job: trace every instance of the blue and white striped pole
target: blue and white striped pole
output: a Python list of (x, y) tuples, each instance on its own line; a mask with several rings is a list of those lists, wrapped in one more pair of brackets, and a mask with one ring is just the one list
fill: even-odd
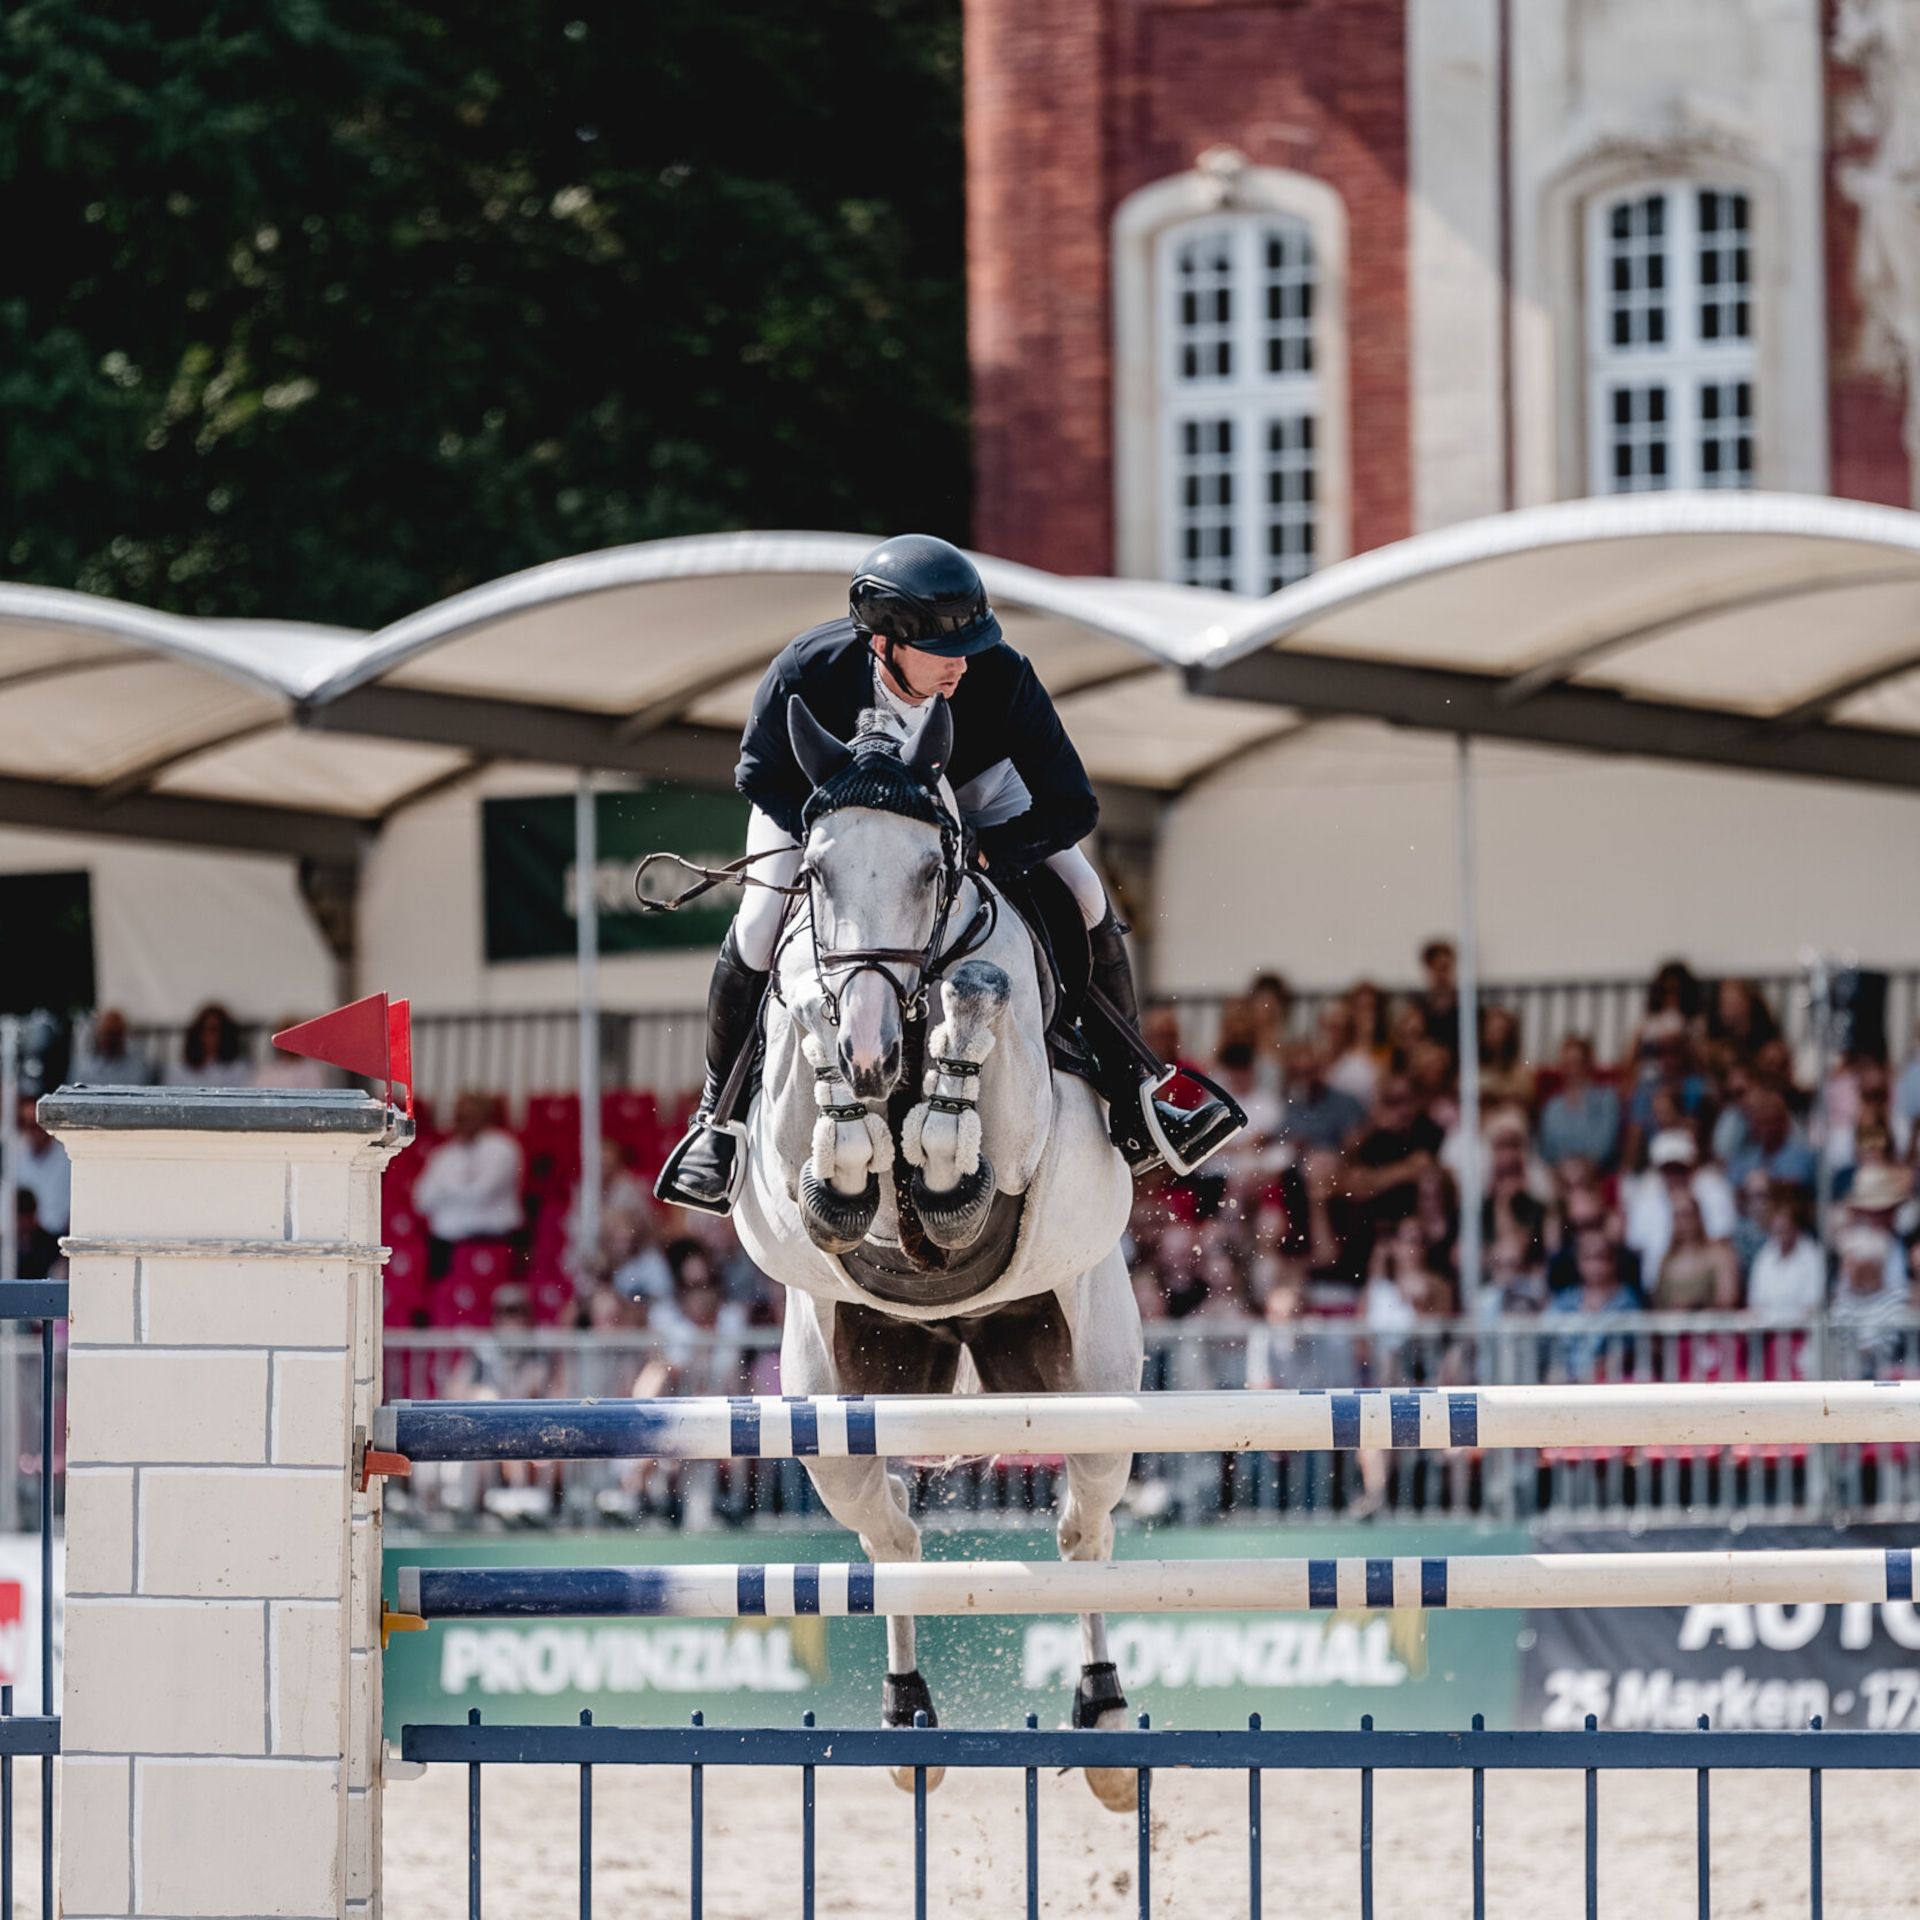
[(919, 1458), (981, 1455), (1481, 1447), (1607, 1447), (1920, 1442), (1920, 1380), (1904, 1382), (1517, 1386), (1408, 1390), (1151, 1393), (1103, 1395), (737, 1398), (573, 1401), (397, 1402), (375, 1410), (373, 1445), (415, 1461), (631, 1458), (698, 1459), (882, 1456)]
[(1007, 1615), (1388, 1609), (1618, 1608), (1728, 1603), (1877, 1603), (1914, 1597), (1911, 1548), (1178, 1561), (731, 1564), (593, 1567), (406, 1567), (399, 1570), (398, 1610), (427, 1620), (677, 1616), (710, 1618), (973, 1614)]

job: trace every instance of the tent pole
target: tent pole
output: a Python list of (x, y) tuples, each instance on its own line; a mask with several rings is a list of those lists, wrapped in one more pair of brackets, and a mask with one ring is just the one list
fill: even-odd
[(1482, 1194), (1480, 1066), (1478, 1056), (1478, 932), (1474, 797), (1471, 736), (1457, 736), (1456, 783), (1457, 875), (1457, 991), (1459, 1005), (1461, 1178), (1459, 1252), (1462, 1310), (1471, 1312), (1477, 1303), (1483, 1275), (1481, 1220)]
[(579, 1132), (581, 1175), (578, 1199), (578, 1247), (590, 1257), (600, 1243), (601, 1179), (601, 1118), (597, 963), (599, 942), (597, 888), (597, 827), (593, 779), (590, 770), (581, 769), (576, 790), (576, 846), (575, 850), (580, 1116)]

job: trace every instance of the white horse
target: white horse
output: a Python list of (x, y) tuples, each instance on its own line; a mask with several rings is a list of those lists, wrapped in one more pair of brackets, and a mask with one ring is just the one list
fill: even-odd
[[(787, 1290), (781, 1385), (795, 1394), (954, 1391), (964, 1352), (986, 1391), (1136, 1391), (1144, 1358), (1140, 1320), (1120, 1246), (1132, 1184), (1092, 1087), (1052, 1068), (1045, 1039), (1050, 990), (1025, 923), (978, 874), (964, 870), (955, 800), (942, 774), (952, 737), (944, 701), (907, 754), (884, 720), (869, 715), (851, 747), (828, 735), (796, 699), (788, 723), (799, 764), (814, 786), (796, 898), (777, 956), (767, 1014), (762, 1088), (746, 1118), (748, 1172), (733, 1216), (746, 1251)], [(880, 1457), (805, 1461), (823, 1504), (876, 1561), (918, 1560), (922, 1544), (903, 1481)], [(1072, 1457), (1056, 1533), (1063, 1558), (1107, 1559), (1131, 1454)], [(1122, 1726), (1126, 1707), (1099, 1614), (1086, 1614), (1074, 1725)], [(889, 1618), (884, 1724), (936, 1723), (931, 1696), (917, 1669), (913, 1618)], [(1136, 1791), (1130, 1770), (1089, 1769), (1089, 1784), (1107, 1806), (1130, 1808)]]

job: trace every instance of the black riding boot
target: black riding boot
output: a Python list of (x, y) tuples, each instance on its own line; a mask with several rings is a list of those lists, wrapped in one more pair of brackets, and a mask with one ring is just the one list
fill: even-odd
[(656, 1199), (721, 1216), (730, 1213), (744, 1165), (745, 1139), (740, 1125), (750, 1075), (737, 1069), (744, 1054), (758, 1043), (758, 1018), (768, 980), (767, 972), (750, 968), (740, 959), (731, 926), (720, 949), (709, 988), (705, 1080), (700, 1103), (687, 1133), (670, 1154), (654, 1189)]
[[(1224, 1090), (1203, 1079), (1209, 1097), (1198, 1106), (1183, 1109), (1153, 1096), (1171, 1073), (1166, 1064), (1157, 1062), (1140, 1035), (1138, 1004), (1122, 926), (1110, 905), (1101, 923), (1090, 931), (1092, 996), (1082, 1020), (1101, 1072), (1100, 1090), (1109, 1103), (1110, 1137), (1137, 1174), (1171, 1162), (1176, 1172), (1190, 1173), (1247, 1125), (1246, 1114)], [(1149, 1106), (1160, 1137), (1147, 1119)]]

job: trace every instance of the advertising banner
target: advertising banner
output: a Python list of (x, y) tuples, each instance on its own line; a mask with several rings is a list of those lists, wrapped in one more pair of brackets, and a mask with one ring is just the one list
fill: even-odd
[[(1819, 1715), (1830, 1728), (1920, 1730), (1920, 1615), (1909, 1601), (1882, 1604), (1710, 1605), (1676, 1608), (1538, 1612), (1527, 1616), (1521, 1663), (1521, 1725), (1578, 1729), (1591, 1713), (1603, 1729), (1690, 1729), (1704, 1713), (1715, 1727), (1733, 1730), (1793, 1729)], [(1859, 1526), (1844, 1530), (1748, 1527), (1733, 1542), (1740, 1550), (1908, 1546), (1912, 1537), (1894, 1528)], [(1541, 1551), (1593, 1552), (1726, 1547), (1726, 1533), (1672, 1535), (1582, 1531), (1545, 1534)]]
[[(642, 913), (634, 891), (636, 870), (645, 854), (666, 849), (708, 866), (737, 858), (743, 849), (749, 807), (739, 795), (660, 787), (596, 794), (597, 863), (593, 881), (600, 917), (600, 949), (604, 954), (717, 947), (738, 904), (739, 887), (718, 887), (695, 904), (672, 915)], [(575, 954), (579, 877), (575, 870), (575, 798), (569, 795), (487, 798), (482, 807), (484, 917), (487, 961), (570, 958)], [(649, 875), (649, 897), (656, 899), (689, 885), (696, 876), (668, 865)]]
[[(881, 1620), (576, 1620), (442, 1623), (394, 1640), (385, 1667), (387, 1727), (461, 1719), (475, 1706), (491, 1721), (567, 1722), (589, 1707), (598, 1721), (670, 1725), (699, 1707), (712, 1725), (794, 1722), (809, 1709), (825, 1724), (864, 1724), (874, 1719), (886, 1659)], [(1461, 1727), (1479, 1710), (1497, 1727), (1511, 1718), (1522, 1619), (1516, 1614), (1369, 1611), (1347, 1613), (1114, 1615), (1109, 1640), (1132, 1705), (1165, 1725), (1240, 1726), (1254, 1710), (1271, 1726), (1353, 1727), (1369, 1711), (1383, 1727)], [(1029, 1710), (1058, 1725), (1082, 1666), (1081, 1632), (1074, 1617), (949, 1617), (920, 1622), (918, 1657), (942, 1710), (954, 1724), (1018, 1726)], [(388, 1540), (388, 1589), (402, 1564), (523, 1564), (856, 1559), (855, 1542), (846, 1533), (795, 1534), (492, 1536), (417, 1544)], [(1440, 1551), (1459, 1544), (1458, 1531), (1170, 1527), (1121, 1535), (1121, 1557), (1197, 1558)], [(1050, 1530), (929, 1532), (928, 1559), (1056, 1558)], [(1525, 1535), (1475, 1535), (1475, 1546), (1494, 1553), (1526, 1549)]]

